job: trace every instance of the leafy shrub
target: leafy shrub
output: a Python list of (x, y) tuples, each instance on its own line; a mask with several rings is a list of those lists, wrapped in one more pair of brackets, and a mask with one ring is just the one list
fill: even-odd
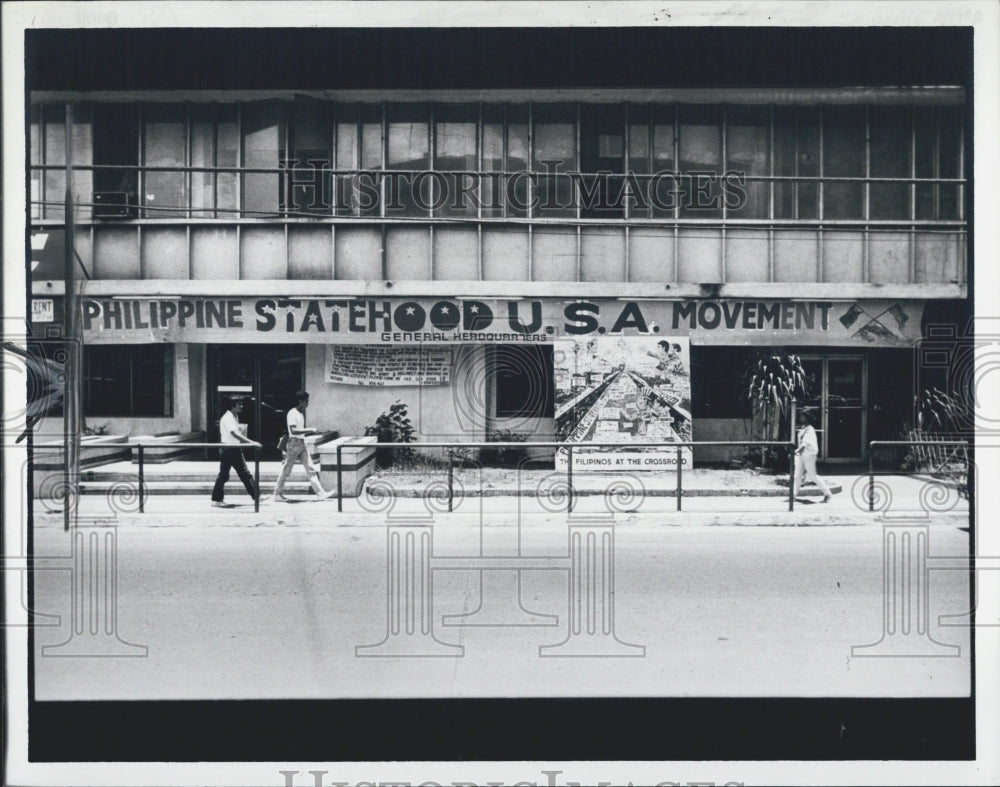
[(935, 387), (921, 390), (917, 402), (917, 414), (918, 428), (925, 433), (935, 433), (952, 434), (961, 432), (963, 423), (967, 423), (970, 419), (967, 410), (957, 398)]
[[(516, 467), (529, 457), (527, 448), (517, 447), (497, 446), (499, 447), (483, 447), (480, 451), (480, 461), (485, 466), (493, 466)], [(507, 429), (489, 431), (485, 439), (489, 442), (526, 442), (528, 435), (511, 431)]]
[[(376, 436), (378, 442), (393, 443), (414, 443), (414, 429), (408, 414), (407, 405), (398, 399), (382, 414), (377, 418), (374, 424), (365, 428), (365, 436)], [(415, 452), (410, 448), (377, 447), (376, 452), (376, 462), (379, 467), (384, 468), (411, 461)]]
[[(757, 439), (775, 441), (792, 436), (787, 423), (791, 403), (794, 399), (808, 395), (807, 378), (800, 359), (796, 354), (774, 353), (767, 352), (752, 358), (743, 375), (743, 393), (752, 406), (754, 420), (760, 424), (761, 432)], [(762, 465), (771, 469), (780, 469), (787, 464), (787, 452), (768, 447), (751, 449), (759, 456)]]

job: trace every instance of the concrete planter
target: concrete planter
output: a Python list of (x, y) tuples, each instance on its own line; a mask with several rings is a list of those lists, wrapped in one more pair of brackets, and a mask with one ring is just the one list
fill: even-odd
[(339, 431), (328, 431), (307, 436), (305, 439), (306, 444), (309, 450), (311, 459), (318, 467), (321, 463), (322, 456), (321, 447), (339, 438)]
[(375, 470), (375, 448), (373, 444), (377, 442), (377, 436), (366, 437), (342, 437), (324, 442), (319, 445), (320, 480), (325, 489), (337, 489), (337, 447), (348, 441), (359, 443), (342, 447), (341, 458), (341, 480), (343, 497), (358, 497), (366, 479)]

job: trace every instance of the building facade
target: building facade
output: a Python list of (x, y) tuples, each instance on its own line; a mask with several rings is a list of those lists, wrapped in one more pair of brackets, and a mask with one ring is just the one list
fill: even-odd
[[(639, 79), (625, 87), (539, 86), (453, 90), (434, 85), (303, 90), (37, 90), (30, 92), (30, 224), (35, 315), (61, 309), (67, 151), (72, 161), (73, 232), (83, 348), (83, 406), (88, 425), (127, 435), (201, 431), (215, 438), (221, 396), (239, 392), (255, 398), (244, 414), (252, 436), (273, 447), (298, 388), (310, 391), (309, 425), (357, 436), (396, 400), (406, 402), (419, 440), (482, 440), (497, 433), (544, 441), (565, 430), (566, 404), (600, 383), (582, 374), (556, 379), (552, 373), (567, 345), (601, 337), (685, 339), (690, 346), (690, 402), (682, 403), (695, 440), (749, 440), (749, 405), (741, 394), (741, 373), (759, 353), (799, 353), (811, 382), (805, 405), (818, 414), (822, 460), (861, 461), (870, 439), (889, 439), (908, 423), (917, 386), (914, 352), (930, 323), (962, 319), (968, 302), (969, 98), (963, 85), (648, 87)], [(695, 462), (722, 459), (723, 452), (696, 451)]]

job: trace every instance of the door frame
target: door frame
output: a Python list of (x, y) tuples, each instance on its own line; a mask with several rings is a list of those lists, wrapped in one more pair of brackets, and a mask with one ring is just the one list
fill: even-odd
[[(820, 423), (817, 431), (820, 436), (820, 448), (819, 461), (835, 464), (855, 463), (864, 460), (867, 456), (868, 368), (868, 355), (861, 353), (846, 353), (824, 354), (811, 353), (800, 355), (801, 360), (821, 361), (822, 365), (821, 377), (822, 383), (820, 397)], [(829, 364), (830, 360), (835, 361), (855, 360), (861, 362), (861, 385), (860, 408), (861, 416), (860, 455), (856, 457), (840, 457), (830, 458), (828, 454), (828, 441), (826, 437), (829, 430)]]
[[(253, 397), (252, 410), (258, 434), (247, 435), (252, 439), (260, 441), (260, 434), (262, 419), (261, 407), (262, 401), (262, 372), (261, 355), (253, 350), (261, 346), (270, 348), (277, 345), (207, 343), (205, 353), (205, 379), (206, 385), (204, 403), (207, 417), (205, 422), (207, 426), (206, 432), (210, 441), (218, 439), (218, 424), (221, 414), (216, 415), (215, 410), (216, 404), (215, 397), (219, 382), (216, 378), (215, 360), (218, 353), (226, 350), (251, 354), (253, 361), (253, 378), (251, 384), (252, 391), (243, 395)], [(299, 382), (299, 390), (304, 388), (306, 372), (306, 353), (303, 345), (290, 345), (297, 348), (302, 347), (302, 378)], [(265, 454), (276, 451), (275, 447), (265, 443), (264, 448)]]

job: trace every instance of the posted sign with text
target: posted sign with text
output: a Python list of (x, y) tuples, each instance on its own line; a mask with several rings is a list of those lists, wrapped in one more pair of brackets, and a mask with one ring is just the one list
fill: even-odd
[[(691, 468), (691, 448), (673, 448), (670, 443), (691, 442), (690, 341), (685, 337), (651, 338), (647, 337), (599, 337), (578, 341), (558, 341), (554, 345), (555, 415), (557, 439), (573, 446), (573, 471), (612, 472), (634, 470), (652, 471), (677, 470), (678, 460), (683, 468)], [(566, 470), (568, 463), (568, 452), (560, 448), (556, 457), (557, 469)], [(645, 448), (633, 447), (644, 443), (666, 444)]]

